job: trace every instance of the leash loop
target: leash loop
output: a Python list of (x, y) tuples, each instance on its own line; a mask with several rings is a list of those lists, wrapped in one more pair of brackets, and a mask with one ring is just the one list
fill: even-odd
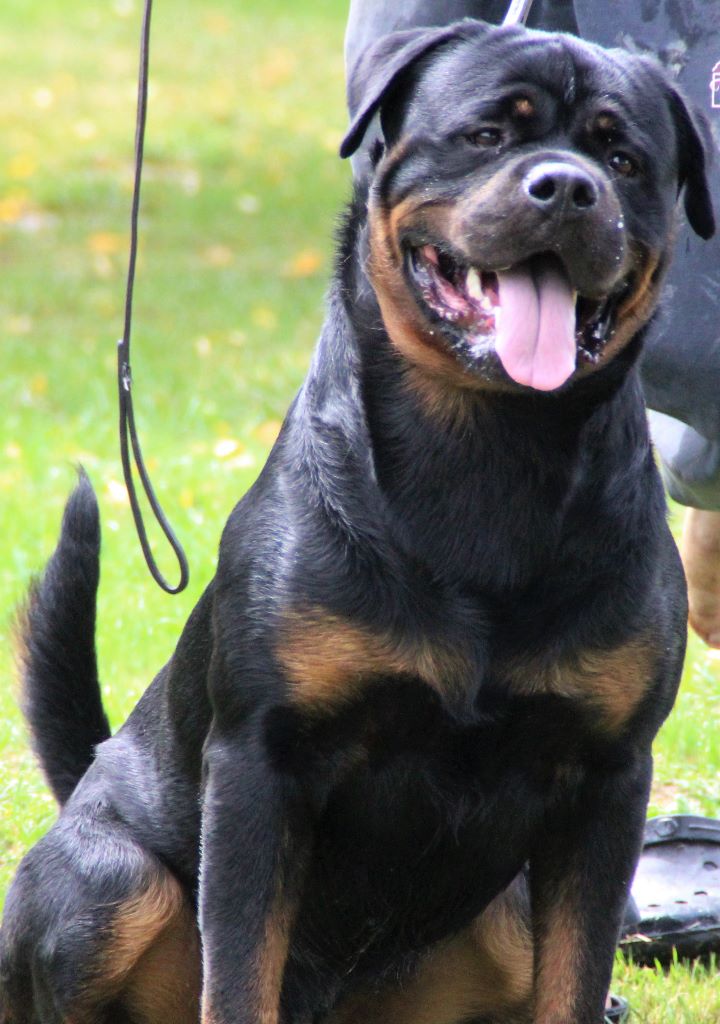
[[(149, 44), (152, 0), (145, 0), (141, 39), (135, 143), (135, 167), (130, 230), (130, 244), (125, 301), (123, 337), (118, 343), (118, 384), (120, 449), (123, 474), (137, 533), (146, 563), (154, 580), (167, 594), (177, 594), (186, 588), (189, 578), (189, 570), (186, 555), (156, 497), (143, 457), (136, 429), (132, 393), (132, 374), (130, 360), (130, 347), (133, 297), (138, 244), (138, 225), (147, 105), (149, 66)], [(179, 569), (179, 582), (174, 586), (170, 584), (160, 570), (148, 539), (133, 474), (132, 459), (144, 492), (152, 512), (176, 557)]]

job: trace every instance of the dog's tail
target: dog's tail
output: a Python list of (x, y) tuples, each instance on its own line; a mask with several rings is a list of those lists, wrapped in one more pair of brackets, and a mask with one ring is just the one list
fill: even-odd
[(62, 806), (94, 758), (95, 746), (110, 736), (110, 728), (103, 709), (97, 670), (95, 646), (96, 597), (99, 579), (100, 528), (98, 507), (93, 488), (81, 469), (78, 484), (66, 505), (59, 542), (41, 578), (33, 585), (19, 622), (20, 658), (23, 687), (23, 710), (29, 724), (34, 748), (52, 791)]

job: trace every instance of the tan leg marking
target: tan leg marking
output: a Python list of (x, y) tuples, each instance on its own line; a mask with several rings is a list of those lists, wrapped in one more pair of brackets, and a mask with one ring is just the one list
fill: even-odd
[(159, 870), (147, 887), (118, 906), (107, 932), (99, 937), (100, 952), (92, 967), (91, 979), (71, 1015), (75, 1023), (97, 1020), (98, 1008), (114, 1003), (124, 1007), (139, 1024), (194, 1024), (199, 1018), (200, 963), (199, 940), (193, 911), (179, 883), (170, 873)]
[(536, 985), (535, 1024), (568, 1024), (572, 1022), (578, 994), (578, 988), (583, 976), (582, 965), (580, 960), (582, 944), (577, 925), (577, 916), (568, 900), (563, 900), (549, 914), (545, 933), (538, 952), (538, 968)]
[(465, 930), (453, 938), (439, 944), (427, 955), (414, 976), (401, 987), (387, 987), (379, 992), (363, 993), (348, 1000), (331, 1016), (329, 1024), (456, 1024), (479, 1015), (494, 1013), (501, 1014), (504, 1021), (529, 1023), (533, 978), (532, 940), (523, 903), (518, 894), (522, 881), (518, 880), (502, 894)]
[(137, 960), (138, 950), (144, 951), (183, 909), (184, 897), (179, 883), (167, 873), (157, 877), (144, 892), (133, 897), (120, 908), (113, 921), (111, 942), (104, 955), (112, 959), (113, 965), (118, 972), (124, 974)]
[(258, 1020), (259, 1024), (279, 1024), (280, 998), (290, 939), (290, 931), (295, 914), (295, 909), (279, 892), (265, 925), (265, 937), (258, 964), (258, 1003), (259, 1007)]
[(136, 1019), (144, 1024), (197, 1024), (199, 1017), (201, 982), (201, 955), (199, 934), (193, 910), (187, 903), (143, 955), (131, 971), (123, 988), (122, 1002)]

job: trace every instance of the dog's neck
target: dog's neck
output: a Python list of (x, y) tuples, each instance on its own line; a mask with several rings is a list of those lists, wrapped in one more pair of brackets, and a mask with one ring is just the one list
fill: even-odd
[[(614, 398), (584, 410), (582, 403), (550, 402), (545, 398), (482, 394), (445, 419), (396, 369), (373, 358), (363, 369), (365, 407), (378, 481), (390, 509), (399, 539), (406, 551), (435, 552), (436, 569), (456, 579), (482, 580), (495, 591), (518, 590), (544, 574), (556, 561), (569, 533), (593, 531), (593, 523), (618, 514), (601, 492), (590, 498), (599, 486), (620, 488), (627, 511), (636, 499), (642, 515), (642, 463), (638, 465), (638, 453), (650, 454), (637, 382), (627, 379)], [(627, 415), (625, 392), (637, 393), (636, 415)], [(582, 523), (578, 509), (593, 507), (595, 513)], [(622, 408), (621, 423), (612, 413)]]
[(341, 519), (348, 499), (362, 506), (362, 515), (348, 508), (346, 521), (371, 523), (371, 535), (382, 536), (412, 560), (420, 560), (435, 577), (497, 595), (516, 594), (531, 588), (572, 551), (580, 538), (585, 550), (598, 549), (598, 564), (613, 553), (599, 550), (628, 535), (646, 536), (653, 531), (663, 500), (652, 458), (640, 386), (632, 355), (611, 375), (572, 389), (562, 399), (483, 392), (444, 414), (432, 405), (413, 373), (395, 351), (367, 294), (350, 293), (344, 283), (336, 281), (329, 296), (330, 314), (301, 400), (318, 441), (313, 456), (327, 507), (333, 506), (332, 492), (338, 480), (345, 480), (335, 513)]

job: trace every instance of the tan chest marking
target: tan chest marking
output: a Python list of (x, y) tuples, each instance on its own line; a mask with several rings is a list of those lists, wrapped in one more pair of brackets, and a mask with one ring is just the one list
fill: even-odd
[(578, 700), (597, 710), (603, 726), (613, 733), (621, 730), (637, 709), (655, 678), (659, 653), (649, 637), (640, 637), (613, 650), (584, 653), (572, 662), (554, 664), (549, 666), (537, 660), (505, 666), (500, 670), (503, 677), (509, 681), (514, 692), (524, 694), (549, 693)]
[(275, 654), (289, 681), (293, 700), (305, 705), (335, 706), (355, 699), (372, 680), (386, 676), (410, 676), (418, 678), (440, 694), (456, 693), (464, 685), (468, 675), (468, 666), (462, 654), (439, 643), (427, 640), (411, 643), (392, 636), (390, 632), (377, 632), (319, 609), (288, 612), (280, 629)]

